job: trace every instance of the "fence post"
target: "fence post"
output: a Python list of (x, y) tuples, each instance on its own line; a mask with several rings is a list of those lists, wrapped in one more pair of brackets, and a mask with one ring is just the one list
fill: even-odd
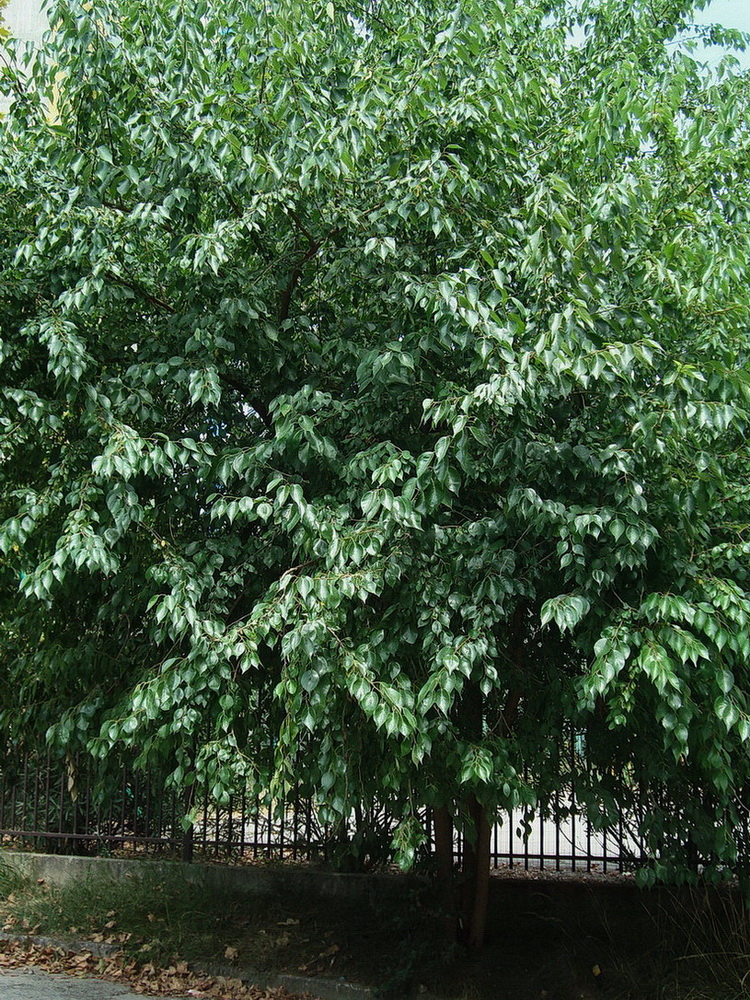
[[(192, 821), (186, 829), (183, 828), (181, 848), (181, 860), (186, 863), (192, 863), (194, 854), (194, 824)], [(184, 789), (183, 800), (184, 816), (189, 815), (193, 807), (195, 791), (195, 782)]]

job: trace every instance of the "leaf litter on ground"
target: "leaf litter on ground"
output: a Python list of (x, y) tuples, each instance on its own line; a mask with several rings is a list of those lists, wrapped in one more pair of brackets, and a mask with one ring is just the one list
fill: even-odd
[[(162, 968), (152, 963), (140, 964), (120, 951), (106, 957), (99, 957), (87, 952), (76, 953), (60, 948), (42, 946), (26, 941), (0, 941), (0, 969), (22, 968), (32, 965), (51, 973), (63, 973), (75, 977), (93, 976), (97, 978), (128, 983), (136, 993), (153, 996), (175, 996), (192, 997), (198, 1000), (302, 1000), (301, 996), (289, 994), (282, 988), (263, 989), (253, 985), (248, 985), (238, 978), (204, 975), (191, 970), (185, 961), (177, 961)], [(304, 998), (311, 998), (311, 994), (304, 994)]]

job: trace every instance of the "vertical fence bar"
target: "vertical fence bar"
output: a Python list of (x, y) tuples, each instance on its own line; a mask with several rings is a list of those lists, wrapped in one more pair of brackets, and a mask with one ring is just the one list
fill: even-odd
[(202, 823), (202, 848), (205, 855), (208, 843), (208, 814), (209, 792), (207, 783), (208, 778), (202, 789), (203, 803), (202, 812), (203, 816)]
[[(29, 754), (24, 754), (24, 766), (22, 792), (22, 808), (25, 813), (28, 791)], [(25, 814), (23, 819), (25, 825)]]
[(177, 822), (176, 818), (177, 808), (177, 791), (173, 787), (170, 791), (168, 809), (168, 818), (167, 820), (170, 838), (175, 841), (177, 834)]
[[(181, 831), (180, 846), (180, 850), (181, 860), (185, 863), (192, 863), (194, 856), (194, 823), (191, 821), (187, 827), (183, 826), (183, 822), (181, 819), (180, 833)], [(195, 792), (195, 782), (187, 786), (183, 793), (183, 800), (184, 816), (190, 815), (193, 807)], [(174, 828), (171, 833), (174, 837)]]
[(84, 794), (84, 825), (86, 833), (92, 833), (94, 827), (91, 821), (91, 786), (92, 782), (91, 777), (91, 761), (88, 756), (86, 759), (85, 778), (83, 786)]
[(6, 799), (6, 785), (8, 774), (7, 762), (4, 759), (3, 765), (0, 769), (0, 829), (5, 829), (12, 825), (6, 823), (5, 807)]
[(51, 751), (48, 747), (46, 754), (45, 792), (44, 821), (44, 833), (50, 829), (50, 809), (51, 801), (52, 763)]
[(312, 801), (309, 797), (306, 802), (305, 817), (305, 833), (306, 855), (306, 860), (310, 862), (313, 853), (312, 836)]
[(33, 785), (33, 795), (32, 818), (31, 825), (32, 829), (38, 829), (39, 787), (39, 782), (40, 776), (39, 771), (38, 756), (35, 761)]
[(59, 805), (58, 828), (60, 836), (57, 840), (57, 845), (59, 849), (63, 844), (64, 824), (65, 798), (65, 769), (61, 766), (60, 771), (59, 794)]
[(544, 842), (545, 822), (543, 816), (540, 815), (537, 817), (539, 829), (539, 864), (540, 870), (544, 870), (545, 861)]
[(299, 826), (300, 805), (299, 798), (299, 783), (295, 780), (294, 793), (293, 815), (292, 819), (293, 829), (292, 854), (292, 860), (297, 860), (298, 854)]
[[(154, 787), (155, 783), (153, 772), (147, 773), (146, 787), (144, 795), (143, 818), (142, 828), (144, 837), (161, 837), (160, 832), (154, 828), (154, 820), (152, 808), (152, 802), (155, 789)], [(162, 849), (162, 845), (157, 843), (153, 848), (153, 853), (158, 854)]]
[(228, 823), (226, 843), (230, 856), (233, 850), (234, 826), (234, 816), (235, 796), (230, 794), (228, 809)]
[(246, 840), (245, 842), (246, 833), (247, 813), (247, 797), (246, 792), (244, 789), (241, 796), (241, 821), (239, 848), (239, 854), (240, 858), (244, 858)]
[(524, 810), (524, 823), (523, 830), (524, 834), (523, 843), (523, 848), (524, 870), (529, 871), (529, 843), (530, 837), (528, 823), (528, 812)]
[(254, 805), (253, 826), (253, 832), (252, 855), (255, 860), (258, 856), (259, 838), (259, 819), (261, 802), (257, 799)]
[[(105, 822), (105, 828), (104, 832), (105, 836), (111, 836), (113, 827), (113, 812), (114, 806), (113, 795), (109, 791), (108, 798), (107, 818)], [(106, 842), (111, 843), (111, 840)]]
[(508, 813), (509, 835), (508, 862), (509, 868), (513, 869), (515, 860), (514, 851), (514, 840), (515, 830), (514, 813), (512, 809)]
[(269, 798), (267, 813), (266, 838), (266, 857), (270, 859), (273, 855), (273, 812), (274, 806), (273, 801)]
[[(16, 806), (18, 787), (18, 769), (20, 766), (20, 760), (17, 761), (18, 766), (14, 778), (11, 790), (11, 805), (10, 809), (11, 823), (10, 825), (14, 827), (17, 825), (17, 804)], [(24, 753), (24, 761), (26, 755)]]
[(74, 849), (78, 847), (79, 841), (77, 835), (79, 831), (78, 821), (79, 817), (78, 802), (77, 771), (77, 757), (66, 757), (66, 769), (67, 787), (70, 798), (72, 819), (71, 825), (72, 841), (72, 846)]
[(218, 803), (214, 803), (214, 814), (215, 818), (214, 825), (214, 832), (213, 849), (214, 857), (218, 856), (221, 826), (220, 823), (221, 809)]
[[(123, 823), (122, 835), (132, 831), (133, 837), (133, 847), (137, 846), (137, 840), (140, 829), (139, 816), (141, 793), (141, 782), (139, 773), (137, 770), (132, 776), (132, 781), (127, 782), (126, 785), (130, 792), (132, 816), (128, 831)], [(127, 801), (123, 800), (123, 806), (125, 807)]]
[(570, 740), (571, 792), (570, 790), (571, 805), (571, 869), (576, 872), (576, 864), (578, 855), (576, 829), (577, 807), (575, 788), (576, 759), (575, 746), (575, 733), (571, 730)]

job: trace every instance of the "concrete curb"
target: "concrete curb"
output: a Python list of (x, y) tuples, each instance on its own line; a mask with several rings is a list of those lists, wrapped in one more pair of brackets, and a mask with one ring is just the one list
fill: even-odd
[(0, 933), (0, 943), (5, 943), (27, 945), (34, 945), (41, 948), (51, 948), (63, 950), (70, 953), (80, 953), (87, 952), (96, 957), (106, 958), (112, 956), (118, 950), (114, 945), (103, 943), (74, 939), (65, 940), (37, 935), (28, 935)]
[[(238, 979), (262, 989), (284, 988), (287, 992), (295, 994), (307, 993), (317, 1000), (372, 1000), (373, 992), (371, 988), (344, 981), (282, 973), (264, 974), (252, 969), (199, 963), (187, 963), (190, 970), (201, 975)], [(111, 957), (123, 949), (116, 945), (79, 939), (54, 938), (43, 936), (0, 933), (0, 942), (58, 949), (74, 954), (88, 953), (96, 957)]]

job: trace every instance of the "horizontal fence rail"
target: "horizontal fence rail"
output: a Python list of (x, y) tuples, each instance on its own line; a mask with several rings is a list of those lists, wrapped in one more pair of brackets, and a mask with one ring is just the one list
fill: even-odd
[[(266, 860), (326, 863), (344, 871), (389, 864), (393, 822), (384, 808), (375, 806), (352, 817), (346, 826), (333, 829), (320, 821), (313, 802), (295, 791), (282, 803), (245, 795), (232, 796), (225, 806), (213, 801), (207, 788), (194, 787), (186, 793), (165, 787), (164, 775), (136, 770), (124, 762), (115, 775), (103, 780), (91, 758), (55, 758), (50, 754), (13, 754), (0, 760), (0, 844), (50, 853), (120, 855), (247, 862)], [(644, 854), (625, 817), (607, 831), (596, 830), (581, 811), (571, 790), (565, 798), (558, 796), (553, 813), (568, 815), (556, 821), (526, 811), (499, 815), (490, 840), (493, 867), (610, 872), (631, 869)], [(424, 815), (427, 838), (426, 861), (433, 842), (429, 810)], [(462, 850), (461, 834), (454, 835), (454, 854), (459, 858)], [(189, 811), (194, 821), (185, 829), (184, 818)]]

